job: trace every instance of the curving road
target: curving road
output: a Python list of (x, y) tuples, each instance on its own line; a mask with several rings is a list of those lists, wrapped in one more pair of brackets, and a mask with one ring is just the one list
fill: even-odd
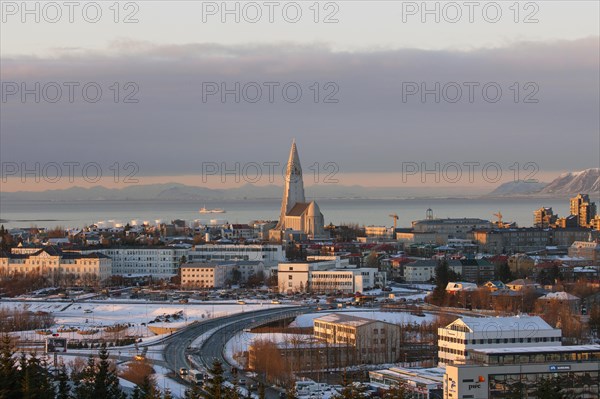
[[(225, 344), (237, 333), (253, 326), (266, 323), (270, 320), (279, 319), (289, 316), (290, 317), (313, 309), (308, 306), (296, 306), (294, 307), (272, 308), (236, 314), (229, 316), (206, 320), (192, 325), (164, 340), (164, 358), (169, 368), (178, 374), (178, 370), (183, 367), (188, 368), (193, 368), (185, 355), (190, 354), (196, 363), (202, 364), (208, 370), (215, 358), (224, 364), (225, 374), (225, 381), (233, 380), (228, 363), (222, 354)], [(190, 348), (191, 343), (198, 337), (207, 332), (211, 333), (199, 348)], [(275, 399), (279, 397), (279, 391), (273, 388), (267, 388), (265, 393), (268, 399)]]

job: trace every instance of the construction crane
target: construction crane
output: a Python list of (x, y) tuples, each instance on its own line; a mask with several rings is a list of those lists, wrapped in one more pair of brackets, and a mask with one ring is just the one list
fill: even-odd
[(503, 225), (502, 220), (503, 216), (501, 212), (499, 210), (498, 213), (493, 214), (493, 216), (496, 216), (498, 220), (497, 219), (496, 225), (501, 228)]
[(397, 221), (399, 218), (400, 217), (396, 214), (390, 214), (389, 217), (393, 218), (394, 222), (394, 232), (395, 232), (397, 225)]

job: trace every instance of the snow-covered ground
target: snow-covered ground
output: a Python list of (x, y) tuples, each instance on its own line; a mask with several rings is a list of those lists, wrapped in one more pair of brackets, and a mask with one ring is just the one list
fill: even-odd
[[(55, 319), (55, 324), (48, 331), (69, 339), (99, 338), (102, 334), (106, 334), (105, 328), (119, 324), (127, 324), (127, 329), (118, 332), (120, 338), (127, 336), (150, 337), (154, 336), (147, 326), (174, 327), (180, 327), (195, 321), (273, 307), (280, 307), (285, 306), (258, 302), (257, 303), (239, 304), (235, 302), (174, 304), (155, 303), (146, 301), (139, 301), (139, 303), (126, 303), (108, 300), (100, 302), (79, 302), (75, 303), (51, 301), (4, 301), (0, 302), (0, 308), (23, 309), (34, 312), (51, 312)], [(24, 339), (40, 340), (45, 337), (33, 331), (17, 333)], [(97, 330), (97, 333), (82, 335), (81, 331), (91, 333)], [(169, 314), (168, 323), (166, 318)]]

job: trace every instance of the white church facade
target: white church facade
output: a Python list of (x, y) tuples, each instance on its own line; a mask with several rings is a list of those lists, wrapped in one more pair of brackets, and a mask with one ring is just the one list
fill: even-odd
[(269, 236), (271, 241), (275, 241), (305, 239), (321, 239), (325, 238), (324, 224), (324, 218), (317, 203), (314, 201), (307, 202), (305, 197), (304, 190), (302, 171), (295, 141), (293, 140), (287, 165), (280, 217), (277, 226), (271, 231)]

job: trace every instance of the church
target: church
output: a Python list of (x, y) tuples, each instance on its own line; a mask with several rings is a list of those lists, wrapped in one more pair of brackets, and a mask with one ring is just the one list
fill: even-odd
[(286, 171), (280, 217), (277, 226), (270, 232), (269, 236), (271, 241), (314, 239), (325, 239), (324, 222), (324, 217), (315, 201), (307, 202), (305, 198), (302, 171), (295, 141), (294, 140), (291, 147), (288, 161)]

